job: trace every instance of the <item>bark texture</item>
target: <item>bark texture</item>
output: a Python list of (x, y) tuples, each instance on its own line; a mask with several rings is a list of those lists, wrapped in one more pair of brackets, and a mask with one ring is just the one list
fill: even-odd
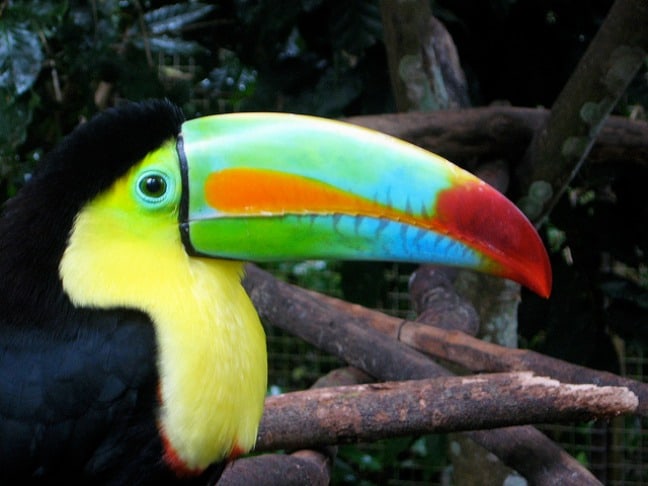
[(397, 108), (401, 112), (434, 110), (468, 106), (467, 84), (454, 43), (451, 37), (441, 22), (434, 18), (428, 0), (381, 0), (380, 4), (384, 36), (392, 88)]
[(376, 383), (361, 385), (316, 389), (268, 397), (256, 447), (256, 451), (283, 449), (293, 450), (328, 445), (374, 441), (386, 438), (417, 434), (486, 429), (521, 424), (589, 420), (595, 418), (607, 418), (635, 412), (638, 400), (633, 393), (623, 387), (598, 387), (594, 385), (566, 385), (545, 377), (537, 377), (528, 372), (458, 377), (453, 376), (424, 380)]

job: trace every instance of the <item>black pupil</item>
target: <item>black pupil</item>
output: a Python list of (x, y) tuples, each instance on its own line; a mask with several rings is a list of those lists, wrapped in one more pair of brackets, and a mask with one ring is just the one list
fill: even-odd
[(161, 176), (157, 175), (151, 175), (144, 178), (140, 183), (140, 188), (145, 195), (156, 198), (160, 197), (165, 194), (166, 190), (166, 182)]

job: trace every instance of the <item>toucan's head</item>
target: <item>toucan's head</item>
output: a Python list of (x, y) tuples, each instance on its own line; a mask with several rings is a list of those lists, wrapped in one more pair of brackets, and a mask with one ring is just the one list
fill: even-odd
[(547, 254), (534, 228), (514, 205), (487, 184), (438, 156), (388, 136), (341, 122), (299, 115), (243, 113), (199, 118), (182, 123), (179, 136), (157, 150), (131, 172), (130, 182), (134, 203), (148, 210), (165, 212), (177, 217), (184, 247), (189, 254), (219, 258), (262, 261), (314, 258), (431, 262), (476, 269), (518, 281), (543, 296), (550, 293), (551, 277)]
[(57, 265), (67, 244), (67, 236), (60, 237), (61, 227), (70, 232), (80, 210), (91, 201), (102, 199), (96, 210), (106, 216), (94, 233), (98, 238), (115, 237), (128, 249), (131, 242), (149, 240), (182, 248), (186, 255), (231, 260), (264, 261), (307, 258), (381, 260), (428, 262), (471, 268), (515, 280), (543, 296), (550, 294), (551, 272), (546, 251), (533, 226), (514, 205), (490, 186), (440, 157), (389, 136), (341, 122), (290, 114), (252, 113), (209, 116), (185, 121), (179, 109), (166, 101), (152, 101), (109, 110), (78, 128), (56, 151), (4, 213), (4, 228), (15, 211), (26, 211), (39, 234), (19, 241), (23, 254), (31, 254), (25, 247), (50, 245), (50, 260)]

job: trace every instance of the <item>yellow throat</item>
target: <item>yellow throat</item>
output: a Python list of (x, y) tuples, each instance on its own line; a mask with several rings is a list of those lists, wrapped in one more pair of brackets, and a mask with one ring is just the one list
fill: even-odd
[(267, 364), (265, 337), (259, 318), (241, 284), (242, 263), (189, 257), (181, 243), (178, 227), (177, 204), (153, 211), (142, 207), (132, 195), (138, 174), (152, 167), (180, 177), (173, 142), (148, 156), (104, 193), (87, 205), (78, 215), (60, 266), (60, 274), (64, 289), (75, 305), (102, 308), (126, 307), (143, 311), (149, 315), (155, 327), (158, 350), (161, 403), (159, 425), (164, 438), (187, 470), (199, 471), (233, 453), (250, 451), (255, 442), (266, 390)]

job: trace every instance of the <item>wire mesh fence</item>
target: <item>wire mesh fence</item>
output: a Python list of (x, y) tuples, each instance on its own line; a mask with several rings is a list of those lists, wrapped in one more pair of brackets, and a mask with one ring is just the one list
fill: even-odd
[[(563, 446), (565, 450), (589, 468), (604, 484), (621, 486), (626, 485), (648, 485), (648, 420), (638, 417), (616, 417), (608, 422), (593, 422), (569, 425), (548, 425), (540, 428), (548, 435)], [(633, 345), (622, 348), (621, 368), (623, 376), (644, 382), (645, 370), (648, 363), (642, 347)]]

